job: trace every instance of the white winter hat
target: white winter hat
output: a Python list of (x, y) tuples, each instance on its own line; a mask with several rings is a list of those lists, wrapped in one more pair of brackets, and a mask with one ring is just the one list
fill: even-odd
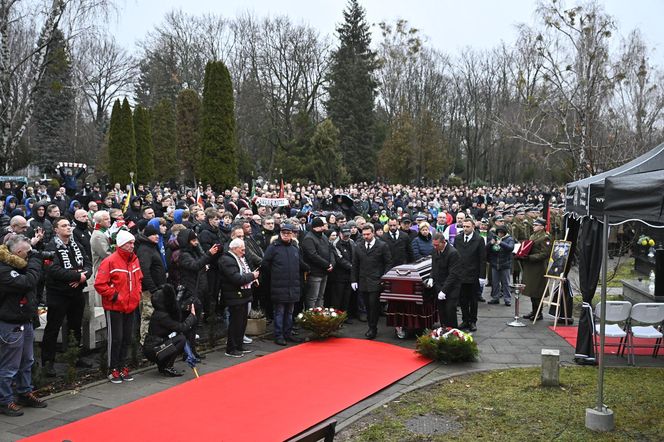
[(118, 247), (120, 247), (129, 242), (135, 240), (135, 237), (129, 231), (123, 230), (121, 230), (117, 233), (116, 238), (116, 243)]

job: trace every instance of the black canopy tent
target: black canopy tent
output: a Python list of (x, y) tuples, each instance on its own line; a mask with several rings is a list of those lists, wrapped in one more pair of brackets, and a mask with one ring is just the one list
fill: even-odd
[[(566, 204), (568, 223), (583, 223), (578, 240), (580, 244), (580, 284), (584, 303), (578, 330), (576, 350), (577, 361), (594, 361), (593, 337), (594, 329), (591, 301), (597, 286), (599, 273), (601, 268), (600, 348), (599, 357), (598, 390), (596, 411), (612, 417), (612, 413), (603, 405), (603, 383), (604, 365), (603, 361), (605, 338), (605, 314), (609, 224), (618, 224), (632, 220), (644, 222), (654, 227), (664, 227), (663, 219), (664, 199), (664, 143), (645, 154), (617, 168), (567, 185)], [(601, 229), (598, 217), (602, 218)]]
[(615, 177), (631, 175), (660, 170), (664, 170), (664, 142), (648, 152), (618, 167), (602, 173), (567, 184), (566, 189), (566, 212), (581, 216), (590, 216), (600, 217), (603, 215), (605, 196), (605, 180), (610, 177)]

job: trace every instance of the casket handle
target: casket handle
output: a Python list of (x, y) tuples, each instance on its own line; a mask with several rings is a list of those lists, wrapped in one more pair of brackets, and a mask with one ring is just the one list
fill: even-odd
[(400, 276), (406, 276), (410, 274), (410, 270), (406, 270), (405, 272), (399, 269), (396, 269), (395, 272)]

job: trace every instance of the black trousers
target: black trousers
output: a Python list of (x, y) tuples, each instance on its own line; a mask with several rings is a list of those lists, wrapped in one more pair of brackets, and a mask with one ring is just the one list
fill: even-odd
[(441, 326), (444, 326), (454, 328), (458, 328), (457, 310), (458, 299), (450, 299), (440, 300), (436, 299), (439, 319)]
[(373, 331), (377, 331), (377, 328), (380, 311), (380, 301), (379, 303), (380, 291), (375, 291), (373, 292), (360, 292), (363, 299), (367, 308), (367, 318), (369, 329)]
[(331, 296), (330, 305), (335, 308), (342, 311), (347, 312), (349, 309), (352, 289), (350, 285), (350, 281), (333, 281), (330, 286), (331, 290)]
[(460, 287), (459, 304), (462, 311), (462, 321), (468, 323), (477, 323), (477, 317), (478, 303), (477, 294), (479, 290), (479, 279), (473, 283), (462, 283)]
[(107, 340), (108, 364), (109, 370), (117, 369), (119, 370), (126, 366), (126, 356), (134, 338), (134, 324), (135, 312), (125, 313), (117, 311), (106, 310), (107, 332)]
[[(55, 360), (58, 333), (66, 316), (67, 320), (68, 329), (73, 332), (78, 344), (81, 340), (81, 328), (85, 302), (82, 292), (77, 291), (70, 296), (61, 295), (47, 292), (47, 304), (48, 308), (47, 319), (47, 324), (44, 331), (43, 338), (41, 346), (42, 350), (42, 363)], [(63, 331), (63, 343), (67, 342), (68, 336)]]
[(248, 310), (247, 303), (228, 306), (230, 316), (229, 321), (227, 340), (226, 352), (236, 351), (241, 351), (243, 348), (243, 339), (246, 328), (248, 315)]

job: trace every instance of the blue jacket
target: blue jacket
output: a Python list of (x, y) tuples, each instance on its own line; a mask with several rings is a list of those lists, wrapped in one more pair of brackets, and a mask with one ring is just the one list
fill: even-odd
[(291, 303), (298, 302), (301, 296), (300, 277), (300, 272), (302, 260), (299, 247), (292, 241), (287, 244), (279, 238), (268, 246), (265, 252), (261, 266), (263, 270), (269, 272), (271, 285), (271, 298), (274, 303)]
[(430, 235), (426, 238), (418, 234), (412, 241), (412, 246), (414, 258), (416, 261), (422, 258), (431, 256), (433, 249), (432, 236)]
[(505, 235), (499, 243), (491, 245), (491, 239), (497, 240), (498, 239), (494, 232), (490, 232), (487, 241), (487, 254), (488, 260), (492, 268), (499, 270), (511, 269), (512, 265), (512, 254), (515, 244), (514, 239), (509, 235)]

